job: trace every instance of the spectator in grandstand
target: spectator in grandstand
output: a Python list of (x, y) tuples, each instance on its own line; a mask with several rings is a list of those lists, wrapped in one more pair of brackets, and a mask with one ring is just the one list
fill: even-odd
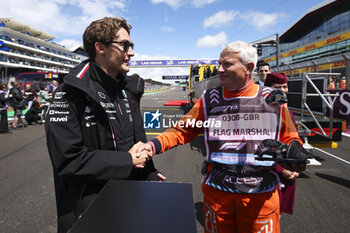
[(32, 88), (30, 84), (26, 84), (25, 87), (23, 95), (24, 93), (24, 99), (26, 104), (28, 108), (29, 109), (30, 109), (32, 105), (34, 100), (37, 96), (36, 97), (36, 93)]
[(18, 82), (14, 82), (13, 85), (13, 87), (10, 92), (9, 95), (12, 101), (12, 106), (14, 110), (14, 120), (12, 126), (13, 129), (17, 129), (22, 127), (26, 127), (22, 119), (22, 112), (25, 108), (26, 106), (23, 98), (23, 94), (21, 90), (20, 91), (20, 86)]
[(342, 90), (346, 90), (346, 77), (342, 77), (340, 81), (339, 86)]
[(268, 73), (271, 73), (270, 66), (268, 63), (262, 62), (260, 63), (258, 63), (257, 67), (257, 71), (259, 78), (258, 82), (257, 80), (256, 83), (257, 84), (258, 84), (262, 86), (264, 86), (264, 84), (266, 77)]
[(1, 116), (0, 125), (0, 133), (9, 133), (8, 120), (7, 110), (8, 108), (8, 98), (9, 100), (8, 93), (8, 89), (6, 84), (1, 84), (0, 93), (0, 118)]
[[(277, 164), (273, 169), (278, 175), (280, 179), (280, 182), (278, 190), (280, 201), (280, 212), (283, 213), (293, 214), (294, 201), (295, 197), (296, 183), (296, 178), (299, 177), (299, 173), (295, 171), (288, 170)], [(288, 87), (287, 78), (284, 73), (268, 73), (265, 82), (265, 86), (270, 87), (276, 88), (281, 90), (287, 94), (288, 92)], [(296, 127), (295, 119), (293, 112), (289, 110), (290, 115), (293, 122)]]
[(32, 125), (33, 123), (40, 124), (42, 123), (40, 114), (42, 113), (42, 109), (40, 103), (38, 101), (34, 100), (33, 103), (30, 108), (25, 115), (25, 119), (29, 125)]
[(38, 94), (39, 103), (40, 103), (42, 110), (42, 116), (43, 120), (45, 120), (46, 114), (50, 104), (51, 98), (51, 97), (48, 92), (46, 87), (44, 86), (46, 85), (41, 85), (40, 88), (40, 90)]
[[(269, 88), (254, 84), (252, 75), (257, 59), (257, 49), (244, 41), (236, 41), (225, 46), (220, 55), (218, 71), (221, 86), (206, 91), (190, 111), (180, 120), (178, 124), (150, 141), (142, 145), (137, 149), (139, 153), (144, 150), (157, 154), (191, 141), (204, 130), (207, 148), (207, 161), (203, 165), (203, 180), (202, 187), (204, 199), (205, 232), (275, 232), (280, 232), (279, 225), (279, 199), (276, 187), (279, 181), (277, 175), (270, 170), (275, 165), (274, 161), (259, 160), (256, 156), (257, 148), (261, 148), (261, 141), (268, 138), (270, 142), (278, 143), (277, 139), (289, 144), (290, 143), (300, 145), (301, 141), (290, 118), (287, 106), (281, 103), (278, 98), (280, 96)], [(305, 170), (305, 164), (299, 165), (292, 163), (296, 171)], [(270, 135), (261, 132), (276, 132)], [(197, 122), (189, 125), (188, 122)]]
[(144, 90), (144, 80), (139, 77), (125, 75), (129, 70), (128, 63), (135, 54), (133, 49), (134, 45), (130, 38), (130, 31), (131, 27), (127, 21), (120, 17), (105, 17), (91, 23), (86, 29), (83, 36), (84, 47), (90, 58), (77, 66), (63, 78), (63, 82), (56, 90), (45, 123), (48, 150), (53, 166), (56, 196), (58, 223), (58, 233), (67, 232), (110, 179), (137, 180), (161, 180), (166, 179), (155, 168), (146, 151), (137, 156), (135, 143), (147, 142), (140, 110), (140, 99)]
[(336, 89), (336, 85), (335, 81), (333, 77), (330, 77), (329, 81), (330, 79), (330, 82), (327, 89), (330, 90), (335, 90)]

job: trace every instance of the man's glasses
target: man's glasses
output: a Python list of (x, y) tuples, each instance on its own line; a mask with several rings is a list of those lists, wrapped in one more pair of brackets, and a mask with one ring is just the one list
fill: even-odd
[(113, 41), (110, 43), (114, 43), (123, 44), (123, 51), (125, 52), (129, 51), (130, 47), (133, 49), (134, 49), (134, 43), (131, 42), (131, 43), (128, 41)]

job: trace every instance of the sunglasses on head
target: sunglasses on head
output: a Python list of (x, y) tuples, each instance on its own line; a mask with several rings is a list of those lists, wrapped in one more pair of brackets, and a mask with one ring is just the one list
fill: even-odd
[(113, 41), (110, 43), (114, 43), (123, 44), (123, 51), (125, 52), (129, 51), (130, 47), (133, 49), (134, 49), (134, 43), (127, 41)]

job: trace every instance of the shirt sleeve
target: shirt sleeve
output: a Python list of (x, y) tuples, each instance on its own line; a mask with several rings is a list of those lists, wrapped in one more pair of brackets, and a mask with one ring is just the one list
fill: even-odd
[(158, 154), (177, 146), (178, 145), (183, 145), (193, 140), (199, 133), (203, 131), (203, 127), (197, 127), (203, 124), (196, 124), (197, 121), (201, 121), (204, 122), (205, 118), (203, 108), (203, 101), (201, 97), (187, 114), (179, 120), (175, 126), (167, 130), (160, 135), (151, 140), (154, 145), (155, 153)]

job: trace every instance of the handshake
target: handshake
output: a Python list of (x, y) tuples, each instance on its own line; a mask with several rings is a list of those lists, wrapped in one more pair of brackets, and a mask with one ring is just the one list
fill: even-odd
[[(150, 145), (152, 144), (146, 143), (138, 142), (128, 151), (131, 154), (132, 158), (133, 166), (140, 169), (144, 168), (148, 160), (150, 160), (153, 156), (154, 155), (152, 146)], [(158, 181), (162, 182), (166, 180), (166, 178), (162, 173), (158, 172), (157, 175)]]
[(131, 154), (132, 158), (133, 165), (137, 168), (144, 168), (147, 161), (153, 157), (153, 151), (152, 146), (148, 143), (143, 143), (139, 141), (139, 142), (133, 145), (133, 146), (128, 152)]

